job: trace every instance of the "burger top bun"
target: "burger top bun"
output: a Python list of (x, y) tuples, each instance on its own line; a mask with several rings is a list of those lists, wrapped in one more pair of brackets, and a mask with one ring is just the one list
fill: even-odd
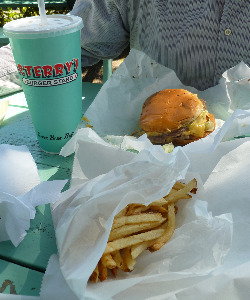
[(149, 132), (157, 132), (161, 133), (178, 129), (183, 126), (190, 123), (198, 117), (202, 111), (204, 106), (203, 102), (197, 97), (197, 95), (183, 89), (166, 89), (152, 95), (145, 101), (143, 106), (142, 111), (140, 118), (140, 126), (144, 131)]

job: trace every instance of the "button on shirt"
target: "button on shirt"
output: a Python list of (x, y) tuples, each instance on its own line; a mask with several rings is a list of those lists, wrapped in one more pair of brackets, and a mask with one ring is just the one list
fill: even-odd
[(158, 62), (174, 70), (183, 83), (203, 90), (216, 84), (224, 71), (243, 61), (250, 66), (250, 50), (249, 46), (250, 34), (249, 30), (250, 10), (250, 4), (249, 0), (172, 0), (83, 0), (77, 0), (71, 13), (82, 17), (84, 24), (82, 31), (82, 60), (85, 65), (90, 65), (101, 59), (117, 57), (130, 43), (130, 48), (135, 48), (144, 52)]
[(227, 28), (226, 30), (225, 28), (225, 35), (230, 35), (231, 33), (231, 29)]

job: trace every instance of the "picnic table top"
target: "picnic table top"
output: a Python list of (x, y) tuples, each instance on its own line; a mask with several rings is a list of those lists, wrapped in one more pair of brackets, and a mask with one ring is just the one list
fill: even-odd
[[(20, 243), (18, 247), (14, 247), (10, 241), (0, 242), (0, 293), (26, 295), (35, 296), (39, 294), (43, 276), (49, 259), (52, 254), (57, 253), (57, 249), (53, 224), (49, 205), (41, 205), (36, 208), (36, 216), (34, 220), (31, 220), (30, 228), (24, 240)], [(41, 181), (57, 180), (70, 178), (73, 160), (73, 155), (66, 157), (46, 153), (41, 150), (37, 142), (30, 115), (23, 92), (21, 92), (4, 97), (10, 101), (6, 117), (0, 127), (0, 143), (4, 144), (23, 145), (27, 146), (36, 163)], [(95, 84), (83, 82), (83, 112), (87, 109), (101, 88), (102, 84)]]

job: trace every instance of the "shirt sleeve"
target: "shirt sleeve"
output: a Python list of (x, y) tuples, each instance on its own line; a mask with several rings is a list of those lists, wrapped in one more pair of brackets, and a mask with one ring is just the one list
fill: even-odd
[(89, 66), (98, 62), (99, 60), (115, 58), (129, 45), (129, 35), (128, 12), (128, 1), (122, 0), (77, 0), (70, 14), (77, 15), (83, 19), (84, 26), (81, 32), (82, 62), (82, 66)]
[(19, 77), (14, 59), (10, 45), (9, 43), (7, 46), (4, 46), (0, 48), (0, 97), (18, 91), (22, 89), (21, 84)]

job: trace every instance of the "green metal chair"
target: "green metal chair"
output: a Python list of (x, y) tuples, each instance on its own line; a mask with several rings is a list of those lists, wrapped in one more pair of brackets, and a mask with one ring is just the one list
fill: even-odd
[(109, 60), (103, 60), (103, 83), (105, 83), (112, 74), (112, 59), (107, 59)]

